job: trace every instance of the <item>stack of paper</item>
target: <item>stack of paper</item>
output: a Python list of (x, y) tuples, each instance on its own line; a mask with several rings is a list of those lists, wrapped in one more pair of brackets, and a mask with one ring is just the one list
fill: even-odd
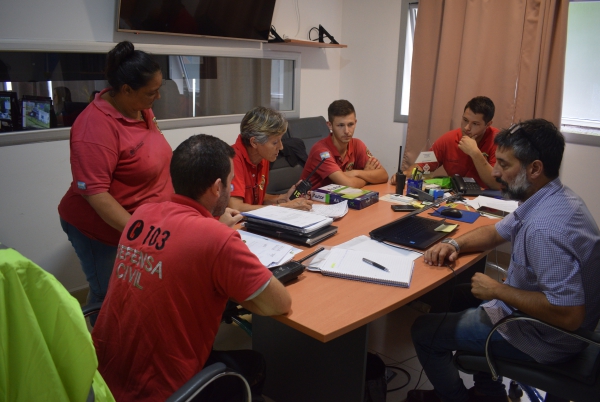
[(252, 211), (244, 212), (241, 214), (249, 221), (297, 232), (302, 233), (310, 233), (324, 227), (329, 225), (333, 222), (332, 218), (327, 217), (310, 212), (272, 206), (269, 206)]
[(348, 200), (342, 202), (334, 204), (325, 204), (317, 203), (313, 204), (312, 208), (312, 212), (323, 216), (330, 217), (335, 220), (340, 218), (346, 215), (348, 211)]
[(294, 255), (302, 251), (302, 250), (278, 241), (273, 240), (265, 237), (250, 233), (246, 231), (238, 230), (241, 237), (252, 253), (256, 255), (263, 265), (267, 267), (271, 267), (283, 264), (292, 259)]
[(307, 263), (309, 265), (308, 270), (320, 271), (331, 250), (336, 249), (342, 249), (358, 251), (369, 251), (394, 256), (398, 261), (411, 262), (422, 256), (422, 253), (404, 248), (397, 247), (373, 240), (369, 236), (362, 235), (334, 247), (330, 250), (326, 250), (318, 254), (311, 260)]

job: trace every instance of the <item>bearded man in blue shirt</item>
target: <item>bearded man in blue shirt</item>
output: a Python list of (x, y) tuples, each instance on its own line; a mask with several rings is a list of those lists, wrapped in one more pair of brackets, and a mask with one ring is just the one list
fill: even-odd
[[(448, 239), (426, 251), (424, 258), (426, 263), (436, 266), (454, 262), (460, 253), (488, 250), (508, 241), (512, 243), (512, 256), (505, 283), (501, 283), (481, 273), (476, 273), (471, 280), (471, 292), (481, 305), (456, 313), (423, 315), (416, 320), (411, 329), (413, 342), (419, 359), (434, 390), (409, 390), (407, 402), (468, 401), (507, 401), (506, 390), (500, 379), (494, 382), (487, 372), (474, 375), (475, 386), (468, 391), (452, 363), (452, 351), (461, 350), (483, 353), (487, 336), (493, 325), (516, 309), (541, 320), (567, 330), (582, 328), (594, 330), (600, 317), (600, 270), (596, 267), (600, 257), (600, 232), (585, 203), (570, 189), (562, 184), (558, 176), (565, 145), (564, 137), (552, 123), (542, 119), (533, 119), (514, 125), (495, 136), (497, 162), (492, 172), (505, 197), (521, 202), (515, 211), (494, 225), (481, 227), (456, 239)], [(519, 360), (555, 363), (569, 360), (586, 345), (555, 330), (534, 323), (520, 321), (508, 323), (493, 335), (491, 348), (493, 355)]]

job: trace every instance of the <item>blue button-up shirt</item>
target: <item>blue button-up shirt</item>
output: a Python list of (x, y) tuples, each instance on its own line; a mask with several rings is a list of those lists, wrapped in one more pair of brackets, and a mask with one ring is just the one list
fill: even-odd
[[(586, 314), (582, 327), (593, 330), (597, 324), (600, 316), (600, 233), (597, 225), (583, 201), (557, 178), (545, 186), (524, 202), (511, 214), (496, 224), (496, 230), (503, 238), (512, 242), (512, 255), (505, 284), (524, 290), (542, 292), (551, 304), (559, 306), (576, 306), (585, 305)], [(566, 360), (586, 345), (555, 330), (528, 322), (506, 324), (498, 330), (507, 341), (539, 362), (546, 363)], [(493, 324), (510, 313), (514, 309), (498, 299), (482, 304)]]

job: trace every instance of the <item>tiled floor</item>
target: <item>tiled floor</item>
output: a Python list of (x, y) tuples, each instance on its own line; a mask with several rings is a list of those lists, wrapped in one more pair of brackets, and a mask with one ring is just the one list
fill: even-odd
[[(386, 364), (397, 366), (407, 371), (410, 375), (410, 382), (404, 386), (409, 378), (402, 372), (397, 370), (397, 374), (388, 385), (388, 390), (399, 387), (403, 388), (388, 393), (387, 402), (400, 402), (405, 401), (407, 392), (415, 387), (419, 389), (433, 389), (423, 372), (421, 376), (421, 367), (410, 338), (410, 328), (414, 320), (422, 313), (409, 306), (405, 306), (369, 324), (369, 336), (368, 347), (369, 351), (379, 354)], [(221, 350), (251, 348), (251, 339), (247, 334), (235, 325), (222, 324), (215, 342), (215, 348)], [(469, 389), (473, 384), (472, 377), (461, 372), (465, 386)], [(529, 398), (525, 395), (520, 401), (529, 402)], [(509, 379), (503, 379), (508, 389)], [(268, 398), (267, 402), (275, 402)]]

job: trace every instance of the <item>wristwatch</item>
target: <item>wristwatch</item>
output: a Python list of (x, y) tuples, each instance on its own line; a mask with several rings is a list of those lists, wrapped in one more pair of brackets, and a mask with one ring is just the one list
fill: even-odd
[(452, 238), (446, 238), (442, 240), (441, 243), (446, 243), (452, 245), (455, 249), (458, 254), (460, 251), (460, 247), (456, 241)]

